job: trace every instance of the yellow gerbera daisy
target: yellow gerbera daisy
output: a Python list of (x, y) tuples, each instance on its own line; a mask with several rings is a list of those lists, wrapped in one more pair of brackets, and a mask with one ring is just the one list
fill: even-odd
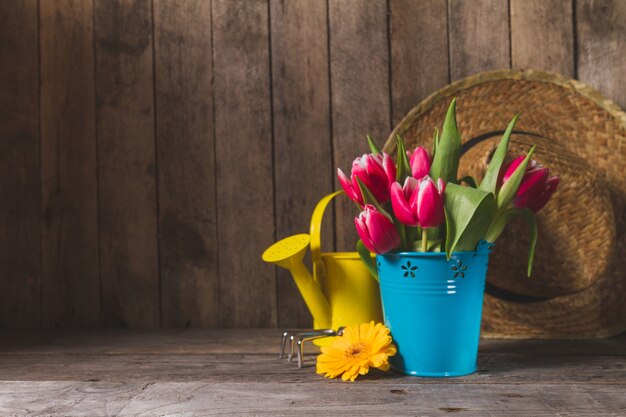
[(317, 358), (316, 373), (324, 375), (328, 378), (335, 378), (341, 375), (344, 381), (354, 381), (359, 374), (364, 375), (368, 372), (370, 366), (385, 371), (389, 369), (388, 357), (396, 355), (396, 349), (389, 334), (389, 329), (380, 323), (376, 324), (373, 322), (344, 327), (343, 336), (336, 336), (330, 346), (321, 347), (321, 353)]

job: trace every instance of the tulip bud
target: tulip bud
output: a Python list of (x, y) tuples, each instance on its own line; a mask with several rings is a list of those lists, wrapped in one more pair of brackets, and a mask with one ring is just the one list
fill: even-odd
[(533, 198), (528, 201), (527, 207), (534, 212), (537, 212), (545, 206), (558, 186), (559, 180), (559, 176), (553, 176), (546, 181), (543, 188), (533, 196)]
[(444, 198), (445, 184), (440, 177), (436, 186), (431, 177), (427, 176), (420, 181), (417, 196), (417, 214), (421, 228), (430, 228), (440, 226), (444, 221)]
[[(527, 207), (535, 213), (545, 206), (558, 186), (559, 178), (556, 176), (549, 178), (549, 169), (544, 167), (532, 159), (528, 164), (520, 185), (513, 201), (514, 206), (518, 208), (523, 208)], [(515, 158), (504, 170), (500, 186), (508, 181), (526, 156), (522, 155)]]
[(412, 177), (407, 177), (403, 187), (397, 182), (393, 183), (390, 189), (390, 195), (393, 211), (399, 221), (404, 224), (410, 226), (416, 226), (419, 224), (417, 212), (417, 197), (418, 181)]
[(367, 154), (356, 158), (353, 162), (350, 180), (339, 168), (337, 171), (339, 181), (347, 195), (361, 206), (365, 205), (357, 179), (361, 181), (370, 191), (379, 203), (383, 203), (389, 200), (389, 187), (395, 181), (396, 171), (395, 164), (389, 155), (384, 153), (379, 155)]
[(368, 204), (360, 214), (354, 220), (356, 229), (361, 239), (367, 248), (372, 252), (382, 254), (394, 249), (400, 245), (400, 237), (392, 222), (385, 216), (376, 210), (374, 206)]
[(413, 178), (422, 178), (428, 175), (430, 171), (431, 163), (431, 157), (428, 151), (423, 147), (419, 146), (409, 155), (410, 159), (409, 162)]

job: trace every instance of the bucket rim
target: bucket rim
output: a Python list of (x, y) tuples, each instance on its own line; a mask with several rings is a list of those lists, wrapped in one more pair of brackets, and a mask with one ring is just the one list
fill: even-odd
[(358, 253), (359, 252), (351, 252), (346, 251), (342, 252), (325, 252), (321, 253), (321, 257), (324, 258), (347, 259), (352, 259), (359, 260), (361, 259)]
[[(400, 252), (388, 252), (384, 254), (378, 254), (377, 256), (387, 257), (385, 256), (394, 257), (412, 257), (416, 258), (439, 257), (446, 257), (446, 252), (428, 252), (406, 251), (402, 251)], [(456, 251), (451, 253), (451, 257), (458, 255), (483, 255), (491, 253), (494, 246), (494, 243), (482, 240), (477, 244), (476, 249), (469, 251)]]
[[(399, 256), (408, 257), (445, 257), (447, 252), (416, 252), (418, 251), (409, 252), (403, 251), (405, 252), (388, 252), (384, 254), (379, 254), (376, 256), (391, 257), (401, 257)], [(452, 252), (451, 256), (457, 255), (470, 254), (476, 254), (479, 252), (475, 250), (473, 251), (460, 251)]]

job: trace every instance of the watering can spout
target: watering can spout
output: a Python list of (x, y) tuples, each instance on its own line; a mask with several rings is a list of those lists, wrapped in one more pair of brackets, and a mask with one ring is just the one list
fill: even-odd
[[(356, 252), (333, 252), (321, 253), (321, 228), (324, 211), (334, 197), (344, 194), (342, 190), (327, 195), (320, 200), (313, 211), (310, 227), (310, 234), (299, 234), (284, 239), (269, 247), (262, 255), (263, 260), (289, 270), (314, 320), (314, 329), (337, 329), (342, 326), (372, 321), (382, 322), (378, 284), (367, 269)], [(312, 274), (304, 264), (303, 259), (308, 247), (311, 251)], [(328, 344), (327, 340), (314, 342), (320, 345)]]
[(303, 259), (310, 242), (310, 236), (307, 234), (299, 234), (281, 240), (272, 245), (263, 253), (262, 258), (265, 262), (272, 263), (289, 270), (307, 306), (315, 321), (320, 327), (327, 328), (331, 328), (332, 321), (330, 304), (316, 281), (314, 281), (312, 276), (304, 264)]

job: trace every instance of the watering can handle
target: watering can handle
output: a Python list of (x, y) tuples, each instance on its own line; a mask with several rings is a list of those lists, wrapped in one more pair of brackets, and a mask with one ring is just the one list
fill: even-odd
[(310, 244), (312, 259), (314, 278), (317, 282), (318, 270), (322, 265), (321, 260), (321, 229), (323, 217), (326, 208), (332, 199), (337, 196), (344, 193), (344, 191), (337, 191), (323, 197), (316, 206), (313, 212), (310, 225)]

